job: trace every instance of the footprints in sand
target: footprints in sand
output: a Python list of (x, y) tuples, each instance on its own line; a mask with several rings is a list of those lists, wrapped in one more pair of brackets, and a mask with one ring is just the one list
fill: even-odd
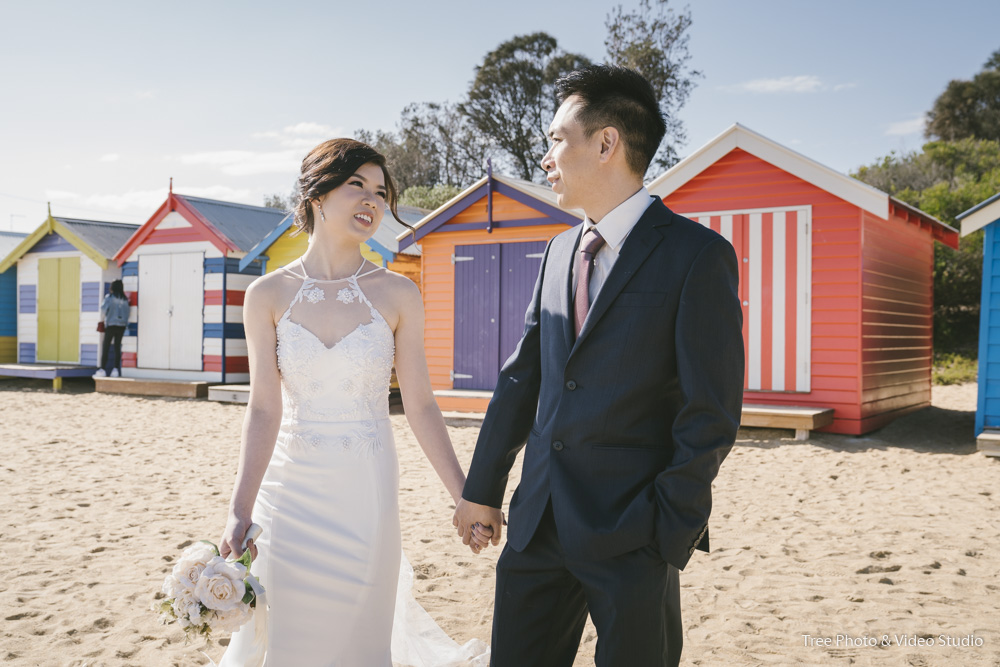
[(38, 612), (22, 612), (8, 616), (4, 619), (7, 621), (17, 621), (28, 618), (33, 618), (38, 616), (41, 614)]

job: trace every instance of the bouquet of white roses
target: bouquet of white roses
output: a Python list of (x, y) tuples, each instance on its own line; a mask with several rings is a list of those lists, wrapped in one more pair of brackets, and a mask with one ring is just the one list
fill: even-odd
[(177, 621), (190, 638), (198, 636), (209, 638), (214, 631), (234, 632), (249, 621), (264, 591), (258, 580), (248, 572), (253, 559), (245, 542), (258, 536), (259, 531), (252, 537), (249, 532), (243, 546), (245, 550), (240, 559), (229, 561), (222, 558), (217, 546), (207, 541), (201, 541), (186, 548), (170, 574), (163, 580), (162, 593), (166, 596), (155, 603), (154, 610), (160, 612), (164, 623)]

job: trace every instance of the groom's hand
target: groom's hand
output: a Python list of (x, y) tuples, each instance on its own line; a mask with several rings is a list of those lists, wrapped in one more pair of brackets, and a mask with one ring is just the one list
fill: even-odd
[[(458, 535), (462, 537), (463, 544), (468, 545), (472, 548), (474, 526), (477, 522), (487, 530), (492, 532), (491, 542), (495, 546), (499, 544), (502, 532), (502, 527), (504, 523), (502, 513), (500, 509), (474, 503), (463, 498), (458, 501), (453, 519), (453, 524), (457, 529)], [(473, 548), (474, 552), (478, 553), (478, 548)]]

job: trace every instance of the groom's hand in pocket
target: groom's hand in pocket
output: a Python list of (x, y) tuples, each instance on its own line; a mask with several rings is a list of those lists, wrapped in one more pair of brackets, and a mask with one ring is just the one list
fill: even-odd
[[(499, 545), (504, 523), (503, 515), (500, 509), (474, 503), (464, 499), (459, 499), (453, 519), (453, 524), (457, 529), (458, 535), (462, 537), (463, 544), (469, 545), (473, 552), (477, 553), (491, 541), (494, 546)], [(474, 527), (478, 522), (479, 528)]]

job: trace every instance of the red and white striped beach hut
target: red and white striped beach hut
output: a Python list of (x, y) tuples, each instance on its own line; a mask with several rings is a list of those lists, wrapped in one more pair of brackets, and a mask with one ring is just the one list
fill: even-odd
[(733, 244), (741, 261), (740, 296), (743, 303), (746, 368), (744, 402), (748, 404), (834, 408), (834, 422), (823, 430), (860, 435), (885, 425), (897, 417), (930, 404), (932, 349), (933, 263), (935, 240), (957, 248), (958, 232), (929, 215), (859, 181), (839, 173), (737, 124), (731, 127), (648, 185), (648, 189), (674, 211), (718, 231)]
[(242, 317), (245, 290), (264, 270), (260, 258), (241, 266), (241, 259), (280, 224), (288, 213), (275, 209), (175, 194), (171, 189), (167, 199), (114, 256), (122, 271), (122, 280), (134, 307), (123, 344), (122, 375), (132, 378), (226, 382), (249, 381), (248, 356)]

